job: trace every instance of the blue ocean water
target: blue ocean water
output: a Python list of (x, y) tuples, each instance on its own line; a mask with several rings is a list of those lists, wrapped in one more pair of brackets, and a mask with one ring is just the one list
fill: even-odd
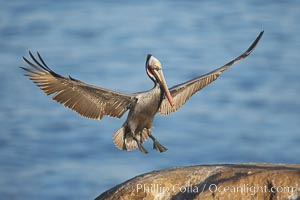
[[(300, 163), (300, 66), (300, 50), (299, 1), (233, 1), (221, 2), (214, 0), (204, 1), (132, 1), (125, 3), (118, 1), (66, 1), (60, 2), (31, 0), (33, 1), (0, 1), (0, 8), (0, 144), (0, 199), (92, 199), (111, 187), (137, 175), (154, 170), (179, 166), (219, 163), (260, 162), (283, 163)], [(28, 55), (28, 50), (39, 51), (52, 69), (65, 76), (70, 75), (75, 78), (96, 85), (128, 93), (142, 91), (152, 88), (152, 83), (145, 73), (144, 65), (147, 53), (151, 53), (162, 62), (165, 76), (170, 87), (210, 71), (224, 64), (245, 51), (261, 30), (265, 30), (265, 34), (255, 50), (250, 56), (227, 71), (216, 81), (191, 98), (179, 111), (167, 117), (158, 115), (155, 119), (153, 133), (169, 150), (162, 154), (155, 152), (150, 141), (144, 145), (151, 152), (145, 156), (138, 151), (128, 152), (121, 151), (114, 147), (112, 136), (120, 127), (126, 118), (126, 113), (121, 119), (105, 118), (100, 122), (83, 118), (53, 101), (48, 97), (23, 75), (24, 73), (18, 66), (26, 66), (21, 58)]]

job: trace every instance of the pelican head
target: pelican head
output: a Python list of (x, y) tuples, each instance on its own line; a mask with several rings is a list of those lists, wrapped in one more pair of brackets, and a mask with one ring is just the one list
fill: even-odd
[(150, 54), (148, 54), (146, 62), (146, 70), (147, 74), (151, 80), (153, 80), (155, 84), (157, 83), (160, 85), (164, 92), (171, 106), (174, 106), (174, 102), (169, 90), (163, 74), (162, 67), (160, 61)]

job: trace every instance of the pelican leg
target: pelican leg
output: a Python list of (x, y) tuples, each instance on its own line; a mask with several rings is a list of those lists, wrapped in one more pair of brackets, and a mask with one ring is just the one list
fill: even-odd
[(123, 138), (123, 143), (122, 148), (123, 150), (127, 150), (126, 144), (126, 140), (125, 142), (127, 134), (125, 131)]
[(143, 143), (142, 138), (142, 131), (140, 131), (139, 134), (140, 137), (139, 140), (141, 144)]
[(141, 140), (139, 140), (134, 136), (132, 136), (133, 138), (137, 143), (138, 147), (142, 153), (147, 154), (148, 152), (143, 146), (141, 143)]
[(156, 138), (152, 135), (151, 130), (148, 129), (148, 135), (153, 141), (153, 149), (154, 149), (160, 152), (161, 153), (167, 151), (168, 149), (158, 142)]

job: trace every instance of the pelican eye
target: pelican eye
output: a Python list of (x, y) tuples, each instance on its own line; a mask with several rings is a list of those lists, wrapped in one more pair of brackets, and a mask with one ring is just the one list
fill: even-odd
[(153, 69), (158, 71), (162, 69), (158, 66), (153, 66)]
[(156, 70), (157, 71), (161, 69), (159, 66), (154, 65), (150, 65), (149, 68), (152, 70)]

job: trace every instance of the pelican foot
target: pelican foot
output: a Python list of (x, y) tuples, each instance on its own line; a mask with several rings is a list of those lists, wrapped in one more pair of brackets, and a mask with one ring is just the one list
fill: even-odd
[(154, 149), (160, 152), (161, 153), (167, 151), (168, 149), (162, 145), (156, 140), (154, 140), (153, 143), (153, 149)]
[(142, 144), (138, 143), (138, 147), (141, 152), (145, 154), (147, 154), (148, 153), (147, 149), (142, 146)]
[(140, 151), (145, 154), (146, 154), (149, 152), (145, 149), (147, 148), (142, 147), (144, 146), (142, 145), (140, 140), (139, 140), (135, 137), (132, 138), (136, 141), (136, 142)]

